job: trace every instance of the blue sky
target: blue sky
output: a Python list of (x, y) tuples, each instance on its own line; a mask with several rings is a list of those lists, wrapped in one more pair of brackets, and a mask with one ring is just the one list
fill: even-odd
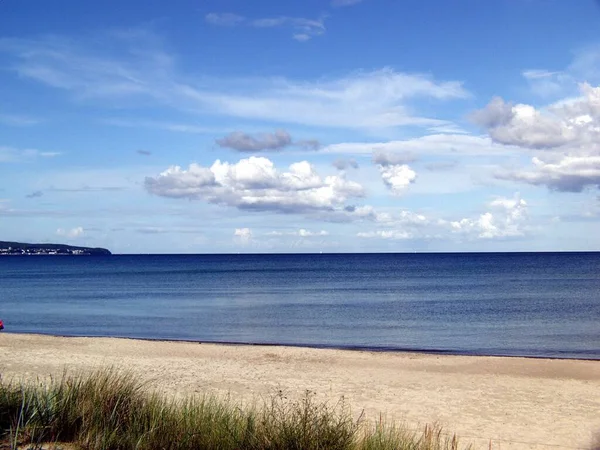
[(147, 1), (3, 0), (0, 4), (0, 239), (106, 247), (117, 253), (518, 251), (600, 250), (600, 5), (596, 1), (528, 0), (406, 0), (321, 0), (285, 1), (209, 0)]

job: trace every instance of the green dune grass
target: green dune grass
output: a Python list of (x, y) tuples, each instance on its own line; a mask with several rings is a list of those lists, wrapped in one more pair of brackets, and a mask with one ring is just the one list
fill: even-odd
[(266, 449), (363, 450), (412, 449), (417, 450), (458, 449), (457, 437), (446, 438), (438, 427), (426, 427), (422, 433), (410, 432), (398, 426), (353, 419), (346, 405), (341, 401), (334, 405), (316, 402), (311, 392), (296, 401), (286, 399), (283, 395), (274, 395), (260, 407), (242, 407), (229, 400), (224, 400), (208, 395), (181, 400), (171, 399), (153, 393), (132, 375), (109, 369), (84, 377), (67, 376), (45, 383), (22, 384), (0, 380), (0, 448), (43, 448), (120, 449), (210, 449), (221, 450)]

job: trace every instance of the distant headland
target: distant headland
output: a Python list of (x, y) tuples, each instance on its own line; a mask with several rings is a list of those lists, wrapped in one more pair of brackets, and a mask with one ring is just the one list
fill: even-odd
[(19, 255), (98, 255), (112, 255), (109, 250), (102, 248), (94, 248), (73, 246), (62, 244), (52, 244), (48, 243), (38, 244), (21, 243), (15, 242), (0, 241), (0, 256)]

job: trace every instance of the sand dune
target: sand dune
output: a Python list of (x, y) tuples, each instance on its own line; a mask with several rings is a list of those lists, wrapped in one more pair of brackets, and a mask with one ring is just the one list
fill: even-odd
[(71, 373), (88, 372), (101, 367), (111, 366), (134, 371), (153, 388), (172, 396), (209, 392), (251, 402), (281, 390), (288, 396), (300, 396), (307, 390), (314, 391), (319, 399), (337, 402), (342, 395), (357, 416), (363, 409), (367, 417), (375, 419), (381, 414), (388, 420), (395, 420), (416, 428), (426, 423), (436, 422), (459, 435), (462, 443), (473, 442), (476, 448), (488, 448), (491, 440), (492, 447), (500, 449), (535, 448), (591, 448), (595, 433), (600, 432), (600, 362), (594, 361), (432, 355), (405, 353), (385, 353), (281, 347), (237, 346), (192, 343), (160, 342), (106, 338), (70, 338), (2, 333), (0, 337), (0, 372), (3, 378), (31, 379), (61, 374), (66, 369)]

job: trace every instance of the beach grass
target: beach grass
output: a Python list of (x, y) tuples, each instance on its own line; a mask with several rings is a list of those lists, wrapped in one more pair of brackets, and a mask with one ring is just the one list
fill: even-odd
[(165, 397), (155, 393), (131, 374), (108, 369), (85, 376), (64, 376), (47, 382), (29, 383), (18, 383), (0, 379), (0, 449), (26, 448), (31, 449), (51, 448), (76, 449), (147, 449), (284, 450), (389, 450), (393, 449), (428, 450), (456, 450), (460, 446), (455, 436), (448, 437), (437, 427), (426, 427), (421, 433), (412, 432), (400, 426), (379, 421), (372, 423), (364, 419), (354, 419), (342, 399), (334, 405), (316, 401), (314, 393), (308, 392), (298, 400), (289, 400), (281, 393), (276, 393), (259, 406), (242, 406), (233, 401), (208, 395), (179, 399)]

